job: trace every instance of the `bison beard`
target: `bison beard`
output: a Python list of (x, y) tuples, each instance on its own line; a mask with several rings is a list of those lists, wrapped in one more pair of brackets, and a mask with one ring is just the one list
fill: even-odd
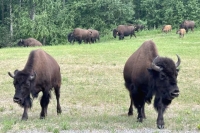
[(35, 98), (39, 95), (37, 94), (42, 91), (43, 93), (42, 97), (40, 101), (40, 104), (42, 108), (40, 115), (40, 119), (44, 118), (47, 114), (47, 110), (49, 102), (51, 92), (52, 88), (54, 88), (57, 102), (57, 114), (61, 113), (60, 101), (59, 103), (60, 93), (61, 79), (60, 68), (55, 59), (41, 49), (39, 49), (31, 52), (29, 56), (28, 60), (23, 70), (19, 71), (20, 70), (15, 70), (13, 75), (9, 72), (8, 71), (9, 76), (13, 78), (14, 80), (13, 85), (14, 83), (15, 90), (15, 94), (13, 98), (13, 101), (17, 103), (22, 107), (24, 108), (24, 112), (22, 116), (22, 120), (27, 120), (28, 118), (28, 109), (32, 107), (32, 101), (31, 94), (33, 98)]
[(164, 128), (164, 120), (163, 115), (167, 107), (172, 101), (176, 97), (178, 97), (179, 93), (179, 89), (177, 85), (177, 80), (178, 70), (177, 68), (180, 64), (180, 59), (177, 54), (178, 60), (176, 64), (169, 58), (159, 57), (156, 46), (153, 41), (147, 41), (142, 44), (140, 48), (131, 55), (127, 61), (124, 67), (124, 73), (125, 87), (128, 89), (131, 101), (128, 113), (128, 115), (133, 115), (133, 109), (132, 105), (134, 105), (137, 109), (138, 114), (137, 121), (142, 122), (146, 118), (145, 113), (145, 102), (150, 104), (153, 96), (155, 96), (154, 103), (154, 107), (158, 113), (157, 122), (157, 127), (160, 129)]

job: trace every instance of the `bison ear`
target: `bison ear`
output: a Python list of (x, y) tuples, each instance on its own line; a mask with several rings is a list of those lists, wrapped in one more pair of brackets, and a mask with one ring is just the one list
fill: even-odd
[(36, 74), (35, 70), (34, 73), (33, 71), (29, 77), (30, 82), (31, 81), (35, 79), (37, 74)]

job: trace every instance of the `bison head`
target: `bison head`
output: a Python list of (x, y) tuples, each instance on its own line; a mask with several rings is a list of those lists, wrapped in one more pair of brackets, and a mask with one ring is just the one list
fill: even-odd
[(117, 29), (114, 29), (113, 32), (113, 36), (115, 39), (118, 33)]
[(151, 70), (150, 68), (149, 71), (153, 77), (152, 77), (154, 80), (154, 87), (156, 95), (162, 96), (162, 98), (169, 100), (175, 99), (174, 98), (179, 96), (179, 89), (177, 85), (177, 81), (178, 71), (179, 71), (178, 66), (179, 66), (181, 61), (179, 56), (177, 54), (178, 60), (176, 64), (171, 59), (162, 57), (156, 57), (153, 61), (151, 66)]
[(21, 40), (16, 44), (19, 46), (23, 46), (24, 44), (24, 40), (23, 39), (19, 39)]
[(26, 102), (25, 104), (25, 99), (30, 96), (31, 89), (33, 88), (33, 82), (36, 76), (36, 73), (34, 72), (28, 73), (21, 71), (15, 70), (14, 73), (14, 75), (9, 72), (8, 71), (8, 75), (14, 79), (13, 84), (15, 88), (15, 94), (13, 98), (13, 101), (17, 103), (21, 106), (25, 106)]

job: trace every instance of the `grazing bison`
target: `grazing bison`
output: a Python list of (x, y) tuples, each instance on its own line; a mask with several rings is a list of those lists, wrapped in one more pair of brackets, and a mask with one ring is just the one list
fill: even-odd
[(92, 32), (88, 30), (79, 28), (75, 28), (73, 32), (73, 39), (74, 37), (73, 43), (75, 40), (78, 41), (79, 44), (81, 44), (82, 40), (85, 42), (90, 42), (92, 34)]
[(180, 59), (178, 55), (178, 62), (175, 64), (172, 59), (165, 57), (159, 57), (156, 46), (154, 42), (150, 40), (143, 43), (138, 50), (133, 53), (129, 58), (126, 63), (124, 67), (124, 74), (125, 86), (129, 92), (130, 98), (131, 100), (128, 115), (133, 115), (133, 109), (132, 104), (137, 108), (138, 114), (137, 118), (138, 122), (142, 122), (145, 117), (146, 119), (145, 112), (145, 102), (150, 103), (153, 96), (155, 95), (154, 103), (154, 107), (158, 113), (157, 122), (157, 128), (164, 128), (164, 120), (163, 115), (167, 107), (172, 101), (176, 97), (178, 97), (179, 93), (179, 89), (177, 85), (177, 80), (178, 70), (177, 68), (180, 64)]
[(184, 21), (180, 24), (180, 29), (184, 28), (186, 30), (186, 34), (190, 28), (192, 32), (193, 31), (195, 24), (195, 22), (190, 20), (186, 20)]
[(91, 39), (90, 41), (93, 43), (96, 42), (97, 38), (99, 42), (100, 39), (99, 34), (99, 31), (91, 29), (87, 29), (92, 32)]
[(27, 120), (28, 118), (28, 112), (27, 114), (28, 108), (32, 108), (32, 101), (31, 94), (33, 98), (38, 98), (38, 94), (41, 90), (43, 93), (43, 95), (40, 101), (40, 104), (42, 108), (40, 115), (41, 120), (43, 117), (44, 119), (47, 114), (47, 110), (49, 102), (50, 96), (50, 92), (54, 87), (57, 103), (57, 114), (61, 113), (60, 101), (59, 103), (60, 93), (61, 79), (60, 68), (58, 64), (54, 58), (42, 50), (38, 49), (31, 52), (28, 59), (26, 64), (23, 70), (19, 71), (20, 70), (14, 70), (14, 75), (9, 72), (8, 71), (9, 76), (13, 78), (14, 80), (13, 85), (14, 83), (15, 90), (15, 94), (13, 100), (13, 101), (17, 103), (22, 107), (24, 108), (24, 111), (22, 116), (22, 120)]
[(68, 40), (71, 44), (74, 40), (73, 34), (74, 33), (70, 32), (67, 37), (68, 37)]
[(137, 33), (140, 29), (141, 31), (146, 27), (144, 25), (140, 25), (138, 24), (134, 26), (135, 28), (134, 32), (135, 31), (137, 31)]
[(186, 30), (184, 29), (180, 29), (175, 33), (178, 34), (179, 34), (180, 39), (182, 36), (183, 38), (186, 32)]
[[(129, 36), (129, 34), (131, 39), (132, 35), (134, 35), (136, 37), (134, 30), (135, 30), (135, 27), (131, 25), (119, 25), (116, 30), (114, 28), (113, 32), (113, 36), (115, 36), (118, 35), (119, 36), (119, 40), (123, 40), (124, 38), (124, 36)], [(114, 29), (115, 31), (115, 35), (114, 34)]]
[(166, 33), (170, 32), (172, 30), (172, 26), (170, 25), (165, 25), (164, 27), (163, 25), (162, 31)]
[(28, 47), (29, 46), (42, 46), (42, 43), (37, 40), (33, 38), (28, 38), (26, 39), (21, 39), (18, 43), (17, 45), (20, 46)]

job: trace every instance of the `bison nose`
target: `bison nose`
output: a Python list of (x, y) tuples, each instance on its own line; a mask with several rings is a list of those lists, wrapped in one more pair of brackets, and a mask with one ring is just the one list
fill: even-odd
[(172, 92), (170, 94), (172, 98), (178, 97), (180, 92), (179, 91), (177, 88), (176, 90), (175, 90)]
[(21, 103), (21, 99), (17, 97), (15, 97), (14, 96), (13, 101), (17, 103)]

